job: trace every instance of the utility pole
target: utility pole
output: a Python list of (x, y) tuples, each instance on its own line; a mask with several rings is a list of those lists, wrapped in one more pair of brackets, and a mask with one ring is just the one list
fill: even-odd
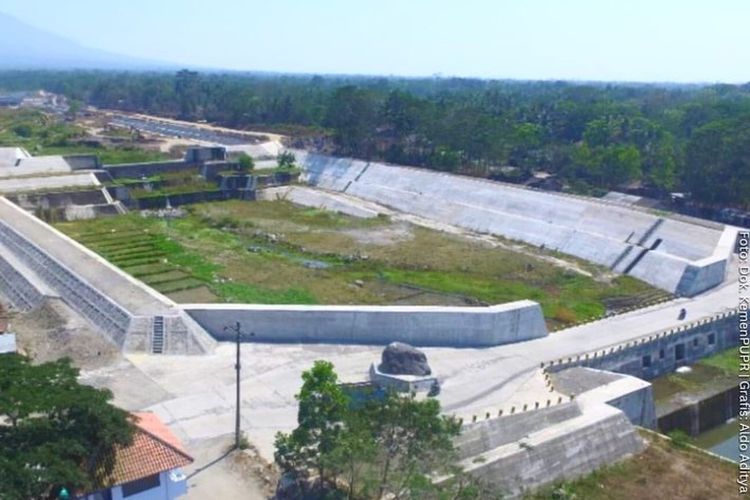
[[(234, 331), (236, 335), (236, 362), (235, 366), (236, 374), (236, 403), (235, 426), (235, 449), (240, 449), (241, 431), (240, 423), (241, 401), (241, 386), (240, 382), (241, 362), (240, 356), (241, 354), (241, 346), (242, 334), (240, 321), (237, 321), (234, 327), (224, 326), (225, 331), (230, 330)], [(255, 333), (250, 333), (251, 338)]]

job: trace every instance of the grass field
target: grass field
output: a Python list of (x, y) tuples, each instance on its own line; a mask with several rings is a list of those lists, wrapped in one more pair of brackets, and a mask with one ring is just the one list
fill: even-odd
[(387, 218), (359, 219), (316, 209), (302, 208), (285, 201), (240, 202), (230, 201), (191, 206), (186, 217), (169, 221), (132, 214), (117, 217), (57, 224), (59, 228), (158, 290), (184, 302), (215, 296), (215, 301), (270, 303), (325, 304), (436, 304), (459, 305), (493, 304), (522, 299), (539, 300), (550, 326), (561, 326), (604, 313), (606, 301), (626, 297), (636, 300), (658, 296), (661, 292), (627, 276), (608, 281), (596, 280), (513, 251), (496, 248), (487, 243), (394, 221)]
[(684, 499), (725, 499), (738, 497), (736, 480), (737, 466), (692, 449), (682, 447), (648, 433), (641, 434), (649, 445), (644, 452), (614, 465), (607, 466), (577, 480), (557, 484), (526, 496), (526, 500), (615, 500), (679, 498)]
[(670, 373), (657, 378), (652, 381), (655, 400), (657, 404), (665, 403), (681, 395), (717, 392), (737, 384), (737, 375), (739, 371), (739, 357), (736, 348), (731, 348), (700, 360), (691, 366), (691, 371), (687, 373)]
[(86, 138), (86, 133), (84, 129), (75, 125), (58, 121), (54, 118), (39, 111), (26, 109), (1, 109), (0, 114), (0, 146), (22, 147), (28, 150), (33, 156), (52, 155), (97, 154), (103, 164), (112, 164), (162, 160), (168, 158), (166, 154), (156, 151), (149, 151), (131, 146), (105, 147), (96, 147), (89, 145), (79, 144), (75, 141)]

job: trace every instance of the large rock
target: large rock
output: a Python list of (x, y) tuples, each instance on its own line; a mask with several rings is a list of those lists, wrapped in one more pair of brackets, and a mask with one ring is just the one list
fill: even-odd
[(382, 356), (382, 361), (379, 370), (383, 373), (395, 375), (408, 375), (425, 376), (431, 374), (431, 370), (427, 362), (425, 354), (417, 349), (407, 344), (399, 342), (393, 342), (384, 349)]

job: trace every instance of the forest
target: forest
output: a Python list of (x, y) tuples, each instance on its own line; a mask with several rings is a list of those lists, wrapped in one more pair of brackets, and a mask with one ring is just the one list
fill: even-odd
[(559, 175), (573, 191), (594, 194), (612, 188), (637, 187), (658, 197), (674, 191), (689, 193), (696, 204), (748, 208), (750, 198), (750, 85), (605, 84), (580, 82), (483, 80), (455, 78), (417, 78), (226, 73), (202, 73), (185, 70), (174, 73), (79, 71), (0, 71), (0, 90), (44, 89), (98, 107), (195, 120), (203, 120), (231, 127), (283, 132), (307, 147), (316, 147), (332, 153), (493, 178), (510, 169), (518, 177), (540, 170)]

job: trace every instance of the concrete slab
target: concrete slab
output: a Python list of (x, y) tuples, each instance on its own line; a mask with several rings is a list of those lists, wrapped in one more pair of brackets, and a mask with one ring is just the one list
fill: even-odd
[[(90, 173), (80, 173), (82, 174), (61, 175), (27, 178), (0, 178), (0, 194), (8, 194), (20, 192), (29, 192), (51, 190), (58, 190), (64, 188), (74, 188), (99, 186), (100, 184), (94, 175)], [(0, 169), (0, 177), (2, 177), (4, 172)]]

